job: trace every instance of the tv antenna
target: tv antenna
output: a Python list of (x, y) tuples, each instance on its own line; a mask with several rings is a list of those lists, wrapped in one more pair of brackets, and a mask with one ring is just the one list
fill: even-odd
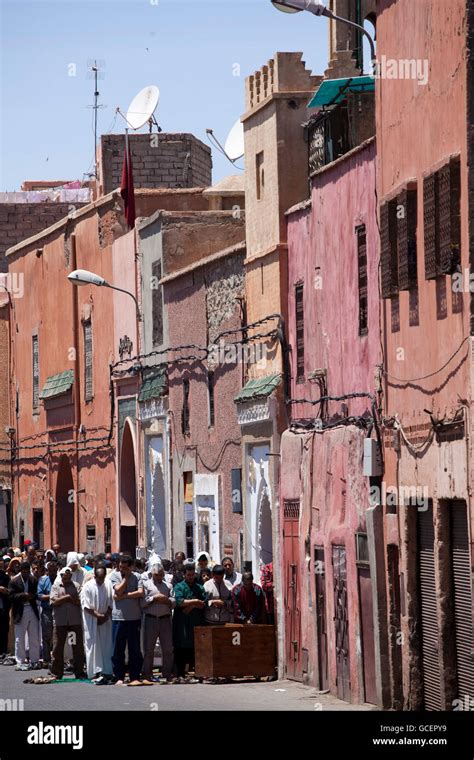
[(154, 113), (158, 105), (160, 94), (159, 88), (155, 85), (149, 85), (142, 89), (132, 100), (125, 115), (118, 106), (115, 113), (119, 113), (123, 117), (127, 124), (132, 130), (136, 131), (148, 123), (150, 134), (155, 125), (158, 132), (162, 131), (154, 115)]
[(98, 90), (98, 79), (104, 79), (104, 74), (101, 69), (104, 65), (102, 61), (98, 63), (97, 60), (87, 62), (90, 69), (89, 78), (94, 78), (94, 104), (88, 107), (94, 110), (94, 176), (97, 180), (98, 173), (97, 172), (98, 165), (97, 164), (97, 136), (98, 114), (98, 110), (101, 108), (105, 108), (106, 106), (98, 103), (98, 99), (100, 94)]
[(236, 165), (236, 161), (244, 157), (244, 131), (242, 122), (238, 119), (233, 126), (228, 134), (224, 148), (215, 135), (212, 129), (206, 129), (206, 131), (208, 138), (227, 159), (238, 169), (242, 169), (242, 167)]

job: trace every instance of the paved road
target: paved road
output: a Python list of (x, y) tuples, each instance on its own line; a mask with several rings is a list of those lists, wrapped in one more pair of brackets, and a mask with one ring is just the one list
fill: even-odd
[(234, 683), (223, 685), (190, 684), (182, 685), (160, 685), (145, 687), (98, 687), (88, 683), (65, 683), (45, 685), (23, 684), (24, 678), (45, 675), (47, 671), (15, 672), (14, 667), (0, 666), (0, 699), (23, 699), (23, 710), (64, 710), (66, 703), (69, 710), (84, 710), (97, 711), (102, 709), (111, 710), (154, 710), (165, 711), (190, 710), (194, 711), (215, 709), (228, 710), (314, 711), (319, 710), (372, 710), (376, 708), (369, 705), (356, 706), (343, 702), (328, 694), (320, 694), (314, 689), (292, 681)]

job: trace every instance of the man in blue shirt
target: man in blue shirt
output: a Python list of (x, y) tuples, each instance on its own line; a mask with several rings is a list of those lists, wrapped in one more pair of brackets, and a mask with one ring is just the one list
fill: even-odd
[(114, 682), (118, 685), (124, 685), (126, 672), (125, 657), (126, 646), (128, 646), (128, 659), (130, 682), (132, 686), (140, 685), (140, 677), (143, 660), (140, 645), (140, 635), (142, 612), (140, 601), (144, 595), (143, 588), (139, 586), (139, 577), (132, 571), (133, 559), (128, 555), (121, 555), (119, 569), (112, 572), (109, 577), (110, 582), (114, 590), (112, 617), (112, 632), (114, 649), (112, 659), (114, 674)]
[(51, 661), (51, 655), (53, 640), (53, 617), (52, 608), (50, 604), (50, 596), (51, 588), (57, 576), (57, 563), (51, 560), (46, 564), (47, 574), (41, 577), (38, 582), (37, 596), (41, 604), (41, 620), (42, 642), (42, 651), (41, 655), (43, 662), (49, 664)]

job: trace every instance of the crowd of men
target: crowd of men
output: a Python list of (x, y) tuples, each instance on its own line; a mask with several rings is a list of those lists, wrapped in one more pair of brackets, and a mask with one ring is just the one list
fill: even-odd
[[(206, 551), (198, 554), (197, 560), (186, 558), (183, 552), (177, 552), (173, 562), (152, 554), (147, 562), (122, 554), (101, 554), (94, 556), (73, 552), (63, 554), (58, 543), (45, 552), (38, 551), (33, 541), (25, 541), (24, 552), (12, 547), (0, 554), (0, 665), (14, 665), (16, 670), (26, 671), (47, 668), (51, 679), (62, 679), (66, 671), (79, 680), (89, 679), (96, 685), (149, 685), (153, 683), (194, 683), (194, 627), (203, 625), (250, 624), (274, 623), (272, 564), (262, 568), (262, 586), (255, 583), (251, 572), (237, 573), (231, 557), (225, 557), (220, 564), (214, 564)], [(154, 675), (155, 649), (158, 641), (161, 649), (161, 675)]]

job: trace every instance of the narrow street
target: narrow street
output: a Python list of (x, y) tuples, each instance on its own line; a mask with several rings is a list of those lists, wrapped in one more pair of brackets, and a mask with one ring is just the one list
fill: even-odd
[(80, 683), (75, 682), (46, 685), (24, 684), (25, 677), (46, 675), (46, 670), (33, 673), (16, 672), (14, 667), (2, 667), (0, 671), (0, 699), (23, 700), (23, 710), (34, 711), (40, 709), (46, 713), (66, 709), (92, 711), (102, 710), (171, 711), (179, 710), (200, 711), (216, 710), (263, 711), (358, 711), (377, 710), (373, 705), (351, 705), (328, 694), (319, 694), (316, 689), (288, 680), (273, 682), (239, 682), (223, 685), (194, 684), (184, 685), (161, 685), (146, 687), (97, 687), (88, 682)]

